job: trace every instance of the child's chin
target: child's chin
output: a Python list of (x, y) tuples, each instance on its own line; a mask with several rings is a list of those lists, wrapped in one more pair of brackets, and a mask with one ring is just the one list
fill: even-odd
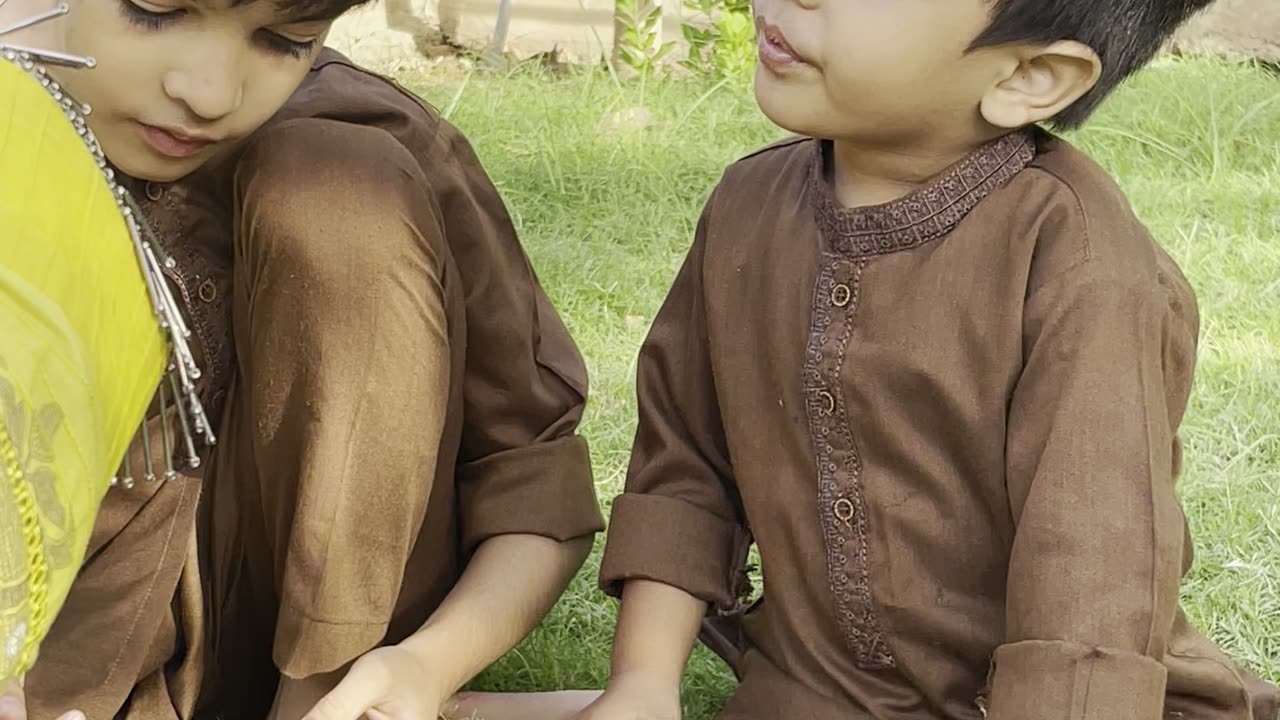
[(801, 135), (813, 135), (817, 121), (821, 118), (821, 114), (815, 111), (813, 102), (806, 102), (799, 92), (787, 92), (787, 89), (777, 87), (777, 82), (771, 78), (761, 78), (761, 72), (756, 73), (755, 92), (758, 105), (765, 116), (776, 125), (789, 132)]
[(176, 181), (198, 170), (203, 163), (203, 158), (189, 158), (183, 159), (163, 158), (142, 152), (120, 153), (108, 156), (120, 172), (134, 179), (159, 183), (167, 183)]

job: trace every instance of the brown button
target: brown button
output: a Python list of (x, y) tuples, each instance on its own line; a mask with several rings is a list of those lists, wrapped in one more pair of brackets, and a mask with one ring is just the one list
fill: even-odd
[(843, 522), (849, 522), (854, 518), (855, 510), (853, 503), (848, 498), (840, 498), (833, 504), (833, 511), (837, 518)]
[(818, 395), (819, 399), (823, 402), (825, 412), (829, 414), (833, 413), (835, 409), (835, 399), (833, 395), (826, 391), (821, 391)]
[(217, 287), (211, 279), (207, 279), (201, 283), (198, 289), (198, 295), (201, 300), (207, 303), (212, 303), (217, 297)]
[(831, 294), (831, 303), (837, 307), (844, 307), (848, 305), (852, 297), (852, 293), (850, 287), (845, 284), (838, 284), (833, 287)]
[(152, 182), (147, 182), (145, 188), (146, 195), (150, 200), (155, 201), (160, 200), (163, 194), (163, 188), (158, 183)]

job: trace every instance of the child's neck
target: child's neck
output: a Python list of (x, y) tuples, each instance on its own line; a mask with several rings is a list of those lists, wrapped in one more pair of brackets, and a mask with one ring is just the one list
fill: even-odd
[(868, 147), (844, 140), (834, 140), (832, 144), (831, 165), (828, 169), (828, 180), (838, 201), (845, 207), (862, 207), (886, 204), (897, 200), (926, 185), (953, 165), (966, 157), (984, 144), (986, 140), (933, 147), (901, 148)]

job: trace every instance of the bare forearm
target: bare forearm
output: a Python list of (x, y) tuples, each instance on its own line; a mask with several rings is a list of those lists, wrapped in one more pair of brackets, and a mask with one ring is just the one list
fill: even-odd
[(645, 685), (678, 691), (681, 677), (707, 609), (706, 603), (677, 588), (653, 581), (633, 580), (627, 582), (624, 588), (613, 653), (612, 672), (613, 682), (629, 679), (642, 678)]
[(436, 679), (448, 696), (520, 642), (548, 613), (582, 564), (590, 550), (591, 538), (583, 538), (563, 543), (537, 535), (503, 535), (489, 539), (479, 546), (458, 583), (421, 629), (401, 645), (430, 661), (430, 665), (447, 675)]

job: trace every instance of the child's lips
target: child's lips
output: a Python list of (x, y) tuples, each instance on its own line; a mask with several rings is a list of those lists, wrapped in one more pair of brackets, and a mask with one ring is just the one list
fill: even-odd
[(165, 156), (176, 159), (191, 157), (218, 143), (218, 139), (206, 136), (195, 135), (173, 128), (160, 127), (138, 122), (144, 141), (155, 151)]
[(761, 63), (772, 71), (779, 72), (810, 64), (793, 49), (780, 29), (757, 18), (759, 56)]

